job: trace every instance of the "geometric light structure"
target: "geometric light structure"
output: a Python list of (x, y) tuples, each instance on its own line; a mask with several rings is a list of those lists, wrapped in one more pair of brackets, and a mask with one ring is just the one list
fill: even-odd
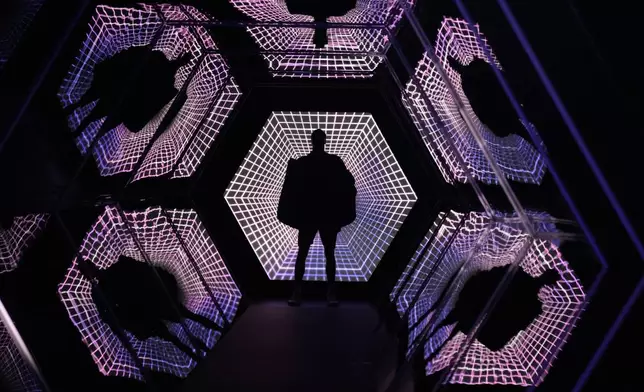
[[(386, 30), (380, 27), (366, 28), (328, 28), (328, 43), (325, 48), (316, 48), (313, 39), (315, 29), (302, 27), (250, 26), (247, 30), (263, 51), (286, 51), (291, 52), (302, 51), (306, 53), (265, 53), (264, 57), (272, 74), (279, 77), (324, 78), (367, 78), (372, 76), (381, 59), (377, 54), (384, 54), (389, 45)], [(348, 11), (344, 16), (328, 17), (328, 23), (363, 24), (381, 25), (394, 30), (402, 16), (404, 1), (413, 6), (414, 0), (357, 0), (355, 9)], [(235, 7), (256, 21), (275, 22), (290, 22), (311, 23), (315, 21), (312, 16), (289, 13), (285, 0), (230, 0)], [(368, 52), (373, 54), (354, 54), (350, 52)]]
[(29, 214), (24, 216), (14, 217), (10, 229), (6, 230), (0, 228), (0, 274), (14, 270), (18, 265), (24, 251), (39, 232), (43, 230), (49, 217), (49, 214)]
[[(415, 69), (413, 77), (407, 84), (402, 96), (402, 101), (420, 132), (429, 151), (447, 183), (466, 182), (468, 176), (459, 163), (456, 154), (460, 153), (475, 180), (490, 184), (497, 184), (498, 180), (490, 165), (459, 112), (458, 107), (436, 68), (426, 51)], [(475, 59), (488, 60), (476, 36), (464, 20), (445, 17), (438, 32), (435, 47), (435, 54), (445, 71), (446, 75), (462, 102), (473, 123), (482, 135), (487, 147), (505, 176), (510, 180), (527, 183), (540, 184), (545, 173), (545, 161), (536, 149), (525, 139), (515, 134), (502, 137), (497, 136), (475, 114), (462, 87), (461, 75), (453, 69), (447, 60), (449, 55), (465, 66)], [(486, 39), (475, 24), (476, 29), (493, 60), (492, 66), (501, 67)], [(457, 152), (449, 145), (447, 137), (451, 139)], [(429, 108), (426, 98), (433, 109)]]
[(21, 355), (18, 349), (7, 330), (1, 319), (0, 321), (0, 390), (11, 392), (39, 392), (43, 390), (38, 381)]
[[(152, 49), (162, 52), (168, 60), (174, 60), (189, 52), (191, 61), (176, 71), (174, 87), (179, 91), (188, 82), (186, 89), (187, 99), (172, 122), (158, 139), (152, 139), (175, 98), (164, 107), (138, 133), (133, 133), (122, 124), (111, 130), (97, 142), (92, 152), (87, 151), (103, 122), (104, 118), (90, 124), (75, 141), (82, 154), (92, 153), (102, 177), (132, 171), (140, 160), (144, 159), (134, 180), (170, 174), (173, 178), (191, 176), (216, 138), (221, 127), (240, 97), (240, 91), (230, 74), (224, 58), (219, 54), (206, 51), (218, 49), (204, 26), (178, 26), (165, 24), (174, 21), (186, 21), (192, 18), (202, 20), (207, 18), (193, 7), (162, 4), (156, 8), (150, 5), (141, 4), (136, 8), (125, 8), (98, 6), (79, 54), (60, 87), (59, 98), (64, 108), (79, 100), (91, 85), (94, 69), (97, 64), (130, 47), (151, 45), (156, 35), (160, 34)], [(93, 102), (77, 109), (68, 116), (69, 129), (76, 129), (97, 103)], [(152, 142), (150, 152), (143, 157), (145, 149)]]
[[(319, 128), (327, 133), (326, 152), (340, 156), (355, 178), (357, 191), (357, 211), (355, 221), (341, 230), (337, 238), (336, 256), (337, 266), (336, 279), (340, 281), (367, 281), (373, 272), (415, 202), (417, 197), (371, 114), (365, 113), (309, 112), (274, 112), (267, 121), (228, 187), (225, 198), (269, 278), (273, 280), (292, 280), (297, 249), (298, 231), (280, 222), (277, 218), (277, 209), (289, 159), (304, 156), (311, 152), (311, 132)], [(305, 276), (306, 280), (326, 280), (324, 250), (317, 234), (308, 254)]]
[[(241, 295), (216, 248), (194, 210), (166, 210), (167, 217), (160, 207), (152, 207), (141, 211), (123, 212), (126, 222), (115, 207), (108, 206), (98, 218), (81, 243), (78, 255), (100, 269), (106, 269), (118, 261), (121, 255), (145, 262), (142, 252), (146, 254), (152, 265), (162, 268), (173, 274), (183, 295), (183, 305), (192, 312), (207, 318), (222, 326), (224, 316), (228, 322), (232, 321), (237, 310)], [(82, 336), (101, 374), (128, 377), (143, 380), (142, 374), (124, 345), (101, 317), (92, 297), (92, 285), (78, 269), (78, 261), (76, 257), (58, 288), (58, 292), (71, 320)], [(173, 344), (157, 337), (140, 340), (126, 330), (127, 337), (145, 367), (155, 371), (168, 373), (184, 378), (196, 366), (196, 362)], [(221, 334), (189, 319), (184, 319), (184, 323), (192, 335), (198, 338), (209, 347), (213, 346)], [(170, 331), (187, 345), (192, 345), (181, 324), (166, 322)], [(194, 260), (209, 289), (205, 287), (191, 262), (190, 257)]]
[[(458, 332), (446, 342), (456, 324), (447, 325), (438, 330), (434, 330), (456, 305), (458, 294), (470, 277), (478, 272), (508, 265), (514, 262), (519, 252), (528, 241), (532, 241), (525, 256), (518, 265), (523, 271), (535, 278), (540, 276), (547, 270), (554, 270), (559, 273), (560, 278), (555, 284), (544, 286), (539, 290), (538, 297), (542, 305), (542, 311), (525, 329), (516, 335), (500, 350), (492, 351), (476, 339), (451, 371), (449, 382), (467, 384), (507, 384), (527, 386), (538, 385), (542, 382), (575, 322), (579, 311), (585, 300), (585, 296), (581, 283), (562, 256), (557, 246), (551, 242), (539, 239), (532, 239), (520, 229), (519, 225), (493, 221), (481, 213), (462, 214), (451, 211), (440, 215), (418, 250), (391, 295), (400, 314), (409, 313), (410, 342), (414, 341), (426, 326), (430, 332), (424, 348), (425, 358), (435, 355), (427, 364), (426, 373), (431, 374), (453, 365), (453, 361), (460, 352), (467, 337), (463, 332)], [(432, 308), (448, 287), (453, 287), (445, 299), (444, 307)], [(540, 230), (553, 231), (554, 225), (541, 222)], [(434, 238), (430, 244), (429, 239), (434, 231)], [(417, 297), (417, 301), (412, 304), (412, 299)]]

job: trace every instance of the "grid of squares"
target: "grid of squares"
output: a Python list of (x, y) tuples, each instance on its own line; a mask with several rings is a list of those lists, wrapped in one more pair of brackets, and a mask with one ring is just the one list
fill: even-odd
[[(334, 54), (328, 52), (339, 51), (346, 51), (384, 53), (388, 47), (388, 38), (386, 32), (381, 29), (336, 28), (328, 30), (328, 43), (324, 49), (316, 48), (313, 42), (314, 28), (289, 27), (255, 26), (247, 29), (263, 50), (298, 51), (307, 51), (307, 54), (268, 54), (264, 55), (274, 76), (298, 78), (370, 78), (381, 60), (378, 56), (370, 55)], [(357, 0), (356, 7), (342, 16), (328, 18), (328, 23), (363, 24), (381, 24), (393, 29), (401, 19), (403, 10), (402, 2), (395, 0)], [(231, 0), (234, 6), (257, 21), (300, 22), (313, 22), (312, 16), (289, 13), (285, 0)], [(405, 0), (411, 7), (416, 0)]]
[(42, 391), (40, 384), (21, 355), (1, 319), (0, 321), (0, 389), (12, 392), (38, 392)]
[[(174, 99), (163, 108), (136, 134), (121, 124), (101, 138), (92, 152), (102, 177), (133, 171), (149, 143), (154, 143), (135, 176), (135, 180), (170, 174), (174, 177), (187, 177), (192, 175), (217, 136), (219, 130), (239, 99), (241, 93), (230, 73), (221, 55), (208, 54), (200, 64), (199, 58), (204, 55), (202, 45), (207, 49), (217, 49), (204, 27), (197, 26), (191, 29), (186, 26), (163, 26), (162, 17), (172, 21), (190, 19), (184, 12), (199, 19), (206, 17), (192, 7), (182, 7), (164, 4), (159, 6), (160, 16), (151, 5), (142, 4), (137, 8), (125, 8), (97, 6), (90, 28), (76, 61), (70, 69), (59, 91), (59, 98), (64, 107), (79, 100), (90, 87), (95, 65), (129, 47), (149, 45), (159, 30), (163, 29), (153, 50), (161, 51), (170, 61), (176, 59), (185, 53), (190, 53), (192, 61), (178, 70), (175, 76), (175, 87), (180, 91), (198, 64), (194, 77), (186, 87), (187, 100), (163, 134), (157, 140), (152, 139)], [(81, 152), (86, 154), (104, 119), (91, 124), (75, 141)], [(75, 129), (96, 104), (93, 103), (77, 109), (68, 116), (69, 129)]]
[[(188, 310), (209, 318), (221, 326), (223, 319), (191, 264), (189, 254), (193, 258), (228, 321), (232, 321), (242, 296), (195, 211), (189, 210), (167, 210), (167, 217), (158, 206), (141, 211), (123, 213), (128, 222), (124, 222), (116, 207), (106, 207), (85, 237), (79, 250), (79, 256), (102, 269), (110, 268), (122, 254), (145, 263), (144, 258), (129, 231), (129, 227), (153, 265), (166, 269), (176, 277), (178, 285), (184, 294), (183, 303)], [(100, 316), (92, 297), (92, 285), (78, 270), (76, 258), (57, 290), (73, 324), (77, 327), (95, 362), (102, 374), (144, 379), (125, 347)], [(185, 378), (197, 363), (169, 342), (153, 336), (141, 342), (126, 330), (127, 337), (145, 367)], [(221, 334), (190, 320), (185, 320), (185, 324), (193, 335), (212, 347)], [(186, 344), (190, 345), (188, 336), (178, 324), (168, 323), (169, 329)], [(186, 246), (189, 256), (185, 251), (174, 229)]]
[[(538, 296), (542, 304), (542, 313), (534, 319), (529, 326), (514, 337), (500, 351), (492, 351), (475, 339), (453, 372), (449, 382), (468, 384), (509, 384), (526, 386), (539, 384), (547, 374), (555, 355), (567, 338), (567, 327), (574, 325), (577, 313), (584, 302), (585, 296), (581, 283), (562, 256), (556, 244), (542, 240), (533, 240), (519, 267), (535, 278), (553, 268), (561, 277), (554, 285), (541, 287)], [(455, 305), (460, 291), (471, 276), (479, 271), (507, 265), (513, 262), (522, 248), (530, 238), (517, 225), (491, 221), (480, 213), (470, 213), (438, 267), (435, 252), (419, 265), (416, 274), (402, 290), (408, 298), (417, 294), (421, 287), (418, 279), (424, 280), (432, 268), (436, 268), (419, 300), (410, 311), (410, 343), (432, 319), (429, 337), (425, 345), (425, 358), (431, 358), (425, 367), (428, 375), (449, 367), (464, 346), (466, 335), (459, 331), (445, 343), (446, 338), (456, 325), (446, 326), (436, 331), (432, 329), (443, 320)], [(440, 316), (430, 311), (447, 287), (451, 278), (455, 281)], [(396, 305), (401, 314), (408, 310), (409, 301), (399, 300)], [(556, 231), (553, 223), (540, 223), (538, 229), (542, 231)], [(444, 222), (447, 232), (455, 232), (454, 220), (449, 217)], [(441, 247), (442, 241), (438, 232), (434, 240), (438, 244), (430, 249)], [(529, 212), (534, 216), (544, 217), (544, 213)]]
[[(459, 113), (458, 107), (427, 53), (425, 53), (414, 71), (414, 78), (408, 82), (402, 100), (417, 127), (421, 132), (425, 143), (445, 180), (450, 183), (456, 181), (465, 182), (467, 177), (455, 154), (460, 153), (467, 166), (475, 179), (490, 184), (499, 183), (490, 165)], [(537, 184), (541, 183), (545, 172), (545, 161), (534, 147), (525, 139), (515, 134), (504, 137), (498, 137), (480, 121), (472, 109), (462, 87), (460, 74), (451, 68), (447, 60), (448, 56), (453, 57), (466, 66), (476, 58), (486, 59), (483, 49), (464, 20), (445, 17), (436, 37), (435, 53), (460, 99), (464, 104), (467, 113), (482, 135), (490, 152), (507, 178), (514, 181)], [(446, 137), (450, 137), (457, 152), (451, 149)], [(476, 24), (477, 33), (483, 37), (483, 41), (487, 46), (487, 42)], [(494, 66), (502, 68), (493, 54)], [(428, 109), (424, 95), (435, 110)], [(491, 47), (485, 47), (492, 53)]]
[[(277, 208), (289, 159), (303, 156), (310, 152), (310, 136), (312, 131), (319, 128), (327, 133), (327, 152), (340, 156), (356, 179), (357, 197), (357, 216), (355, 222), (344, 227), (339, 234), (336, 252), (337, 270), (337, 279), (341, 281), (367, 281), (416, 200), (415, 194), (371, 115), (367, 113), (279, 112), (275, 112), (269, 118), (227, 189), (225, 198), (270, 279), (284, 280), (292, 279), (295, 257), (297, 253), (297, 231), (279, 222), (277, 218)], [(305, 280), (325, 280), (325, 264), (322, 243), (317, 235), (308, 256)]]
[(14, 270), (18, 265), (23, 253), (30, 243), (44, 228), (49, 218), (49, 214), (30, 214), (13, 218), (12, 224), (8, 230), (0, 229), (0, 274)]

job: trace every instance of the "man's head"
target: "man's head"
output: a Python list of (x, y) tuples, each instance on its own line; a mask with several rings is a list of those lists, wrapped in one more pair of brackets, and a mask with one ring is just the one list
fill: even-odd
[(312, 132), (311, 137), (312, 142), (313, 150), (324, 150), (324, 147), (326, 143), (326, 134), (323, 130), (319, 129), (316, 129), (316, 130)]

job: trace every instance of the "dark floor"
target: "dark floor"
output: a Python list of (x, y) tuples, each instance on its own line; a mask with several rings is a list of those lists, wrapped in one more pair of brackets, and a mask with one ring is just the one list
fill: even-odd
[(376, 379), (388, 371), (382, 368), (383, 356), (391, 356), (387, 348), (395, 346), (394, 339), (383, 328), (373, 331), (378, 324), (378, 314), (372, 306), (365, 302), (342, 303), (339, 308), (328, 308), (324, 302), (305, 303), (299, 308), (288, 307), (285, 302), (272, 302), (252, 305), (236, 323), (234, 328), (220, 341), (216, 348), (192, 373), (185, 383), (182, 391), (242, 391), (246, 392), (261, 391), (332, 391), (337, 392), (344, 391), (359, 392), (376, 390)]

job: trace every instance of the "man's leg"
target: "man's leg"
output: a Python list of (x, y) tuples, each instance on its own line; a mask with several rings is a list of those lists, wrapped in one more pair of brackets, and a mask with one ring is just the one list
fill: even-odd
[(178, 337), (171, 333), (167, 327), (163, 322), (159, 321), (159, 322), (155, 327), (155, 335), (162, 339), (170, 342), (176, 347), (194, 360), (199, 361), (202, 359), (199, 355), (197, 350), (195, 350), (190, 347), (182, 342)]
[(324, 230), (320, 230), (320, 235), (324, 248), (326, 263), (326, 270), (328, 286), (327, 298), (329, 305), (334, 306), (338, 304), (336, 296), (335, 280), (336, 276), (336, 267), (335, 250), (338, 231), (337, 229), (328, 229)]
[(178, 305), (182, 317), (192, 320), (198, 323), (207, 328), (214, 330), (220, 331), (222, 330), (221, 326), (220, 326), (213, 321), (206, 317), (195, 313), (186, 308), (182, 303)]
[(298, 306), (301, 302), (301, 287), (305, 271), (306, 261), (310, 247), (315, 237), (317, 230), (313, 229), (301, 229), (298, 234), (298, 252), (295, 265), (294, 276), (295, 285), (293, 294), (291, 298), (288, 302), (290, 306)]

